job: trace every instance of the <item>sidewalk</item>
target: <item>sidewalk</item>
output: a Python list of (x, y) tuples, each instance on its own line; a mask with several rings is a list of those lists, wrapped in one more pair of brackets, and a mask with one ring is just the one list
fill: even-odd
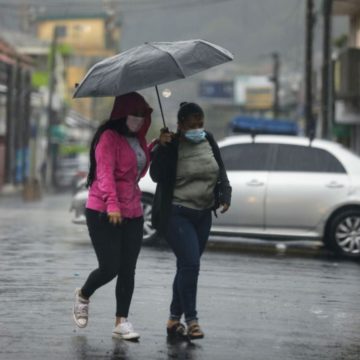
[(11, 184), (7, 184), (0, 188), (0, 199), (2, 198), (17, 197), (22, 199), (26, 202), (38, 201), (42, 198), (44, 190), (43, 190), (38, 182), (27, 182), (26, 184), (16, 185)]
[(7, 196), (14, 196), (19, 195), (21, 196), (23, 190), (23, 186), (16, 186), (11, 184), (7, 184), (0, 188), (0, 197)]

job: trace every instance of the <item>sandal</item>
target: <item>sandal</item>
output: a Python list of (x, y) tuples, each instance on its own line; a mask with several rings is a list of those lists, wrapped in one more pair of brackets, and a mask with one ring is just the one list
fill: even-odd
[(187, 334), (189, 338), (193, 340), (196, 339), (200, 339), (204, 338), (204, 334), (199, 325), (197, 322), (193, 322), (189, 324), (187, 328)]
[(178, 322), (176, 323), (170, 327), (167, 327), (167, 335), (170, 337), (178, 337), (182, 338), (186, 336), (186, 331), (185, 326), (180, 322)]

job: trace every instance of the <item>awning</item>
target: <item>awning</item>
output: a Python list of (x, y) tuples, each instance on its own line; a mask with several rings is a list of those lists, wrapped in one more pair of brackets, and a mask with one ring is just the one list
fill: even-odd
[(336, 15), (347, 15), (351, 16), (352, 15), (360, 14), (360, 4), (359, 0), (335, 0), (333, 4), (333, 13)]
[(5, 54), (0, 53), (0, 61), (5, 63), (8, 64), (13, 65), (17, 62), (12, 58), (11, 58)]
[(15, 48), (0, 36), (0, 56), (1, 56), (0, 60), (4, 62), (9, 64), (13, 64), (18, 61), (19, 61), (22, 66), (24, 67), (28, 67), (32, 65), (33, 61), (29, 56), (20, 54), (15, 50)]
[(71, 128), (78, 128), (95, 130), (96, 129), (98, 125), (82, 116), (82, 115), (78, 113), (73, 110), (70, 110), (68, 114), (65, 118), (65, 125)]

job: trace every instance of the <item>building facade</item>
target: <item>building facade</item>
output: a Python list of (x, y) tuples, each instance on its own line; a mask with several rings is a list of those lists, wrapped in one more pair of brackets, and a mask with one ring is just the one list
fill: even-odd
[(2, 37), (0, 37), (0, 191), (4, 184), (23, 184), (26, 180), (29, 174), (29, 156), (30, 118), (31, 108), (30, 103), (32, 87), (31, 86), (31, 79), (32, 63), (31, 59), (18, 53), (15, 48)]
[(81, 99), (74, 101), (72, 97), (76, 84), (80, 82), (90, 67), (103, 58), (114, 55), (119, 52), (120, 39), (121, 35), (121, 27), (119, 19), (111, 15), (105, 13), (95, 14), (82, 14), (66, 13), (66, 15), (58, 14), (54, 15), (48, 14), (37, 19), (37, 34), (40, 39), (49, 41), (53, 41), (55, 30), (57, 35), (57, 42), (61, 45), (66, 47), (68, 51), (68, 55), (65, 69), (66, 85), (66, 97), (69, 107), (73, 109), (87, 118), (91, 119), (96, 117), (96, 112), (97, 103), (95, 99)]
[(346, 48), (341, 51), (336, 62), (335, 69), (335, 123), (350, 126), (350, 148), (360, 155), (360, 0), (335, 0), (333, 4), (333, 14), (336, 16), (347, 16), (349, 19), (348, 43)]

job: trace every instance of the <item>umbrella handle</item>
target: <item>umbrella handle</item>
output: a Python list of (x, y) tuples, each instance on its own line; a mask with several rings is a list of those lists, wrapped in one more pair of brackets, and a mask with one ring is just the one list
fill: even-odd
[(163, 110), (161, 101), (159, 93), (158, 86), (156, 85), (155, 87), (157, 95), (158, 100), (161, 113), (163, 123), (164, 127), (164, 128), (168, 128), (166, 126)]

